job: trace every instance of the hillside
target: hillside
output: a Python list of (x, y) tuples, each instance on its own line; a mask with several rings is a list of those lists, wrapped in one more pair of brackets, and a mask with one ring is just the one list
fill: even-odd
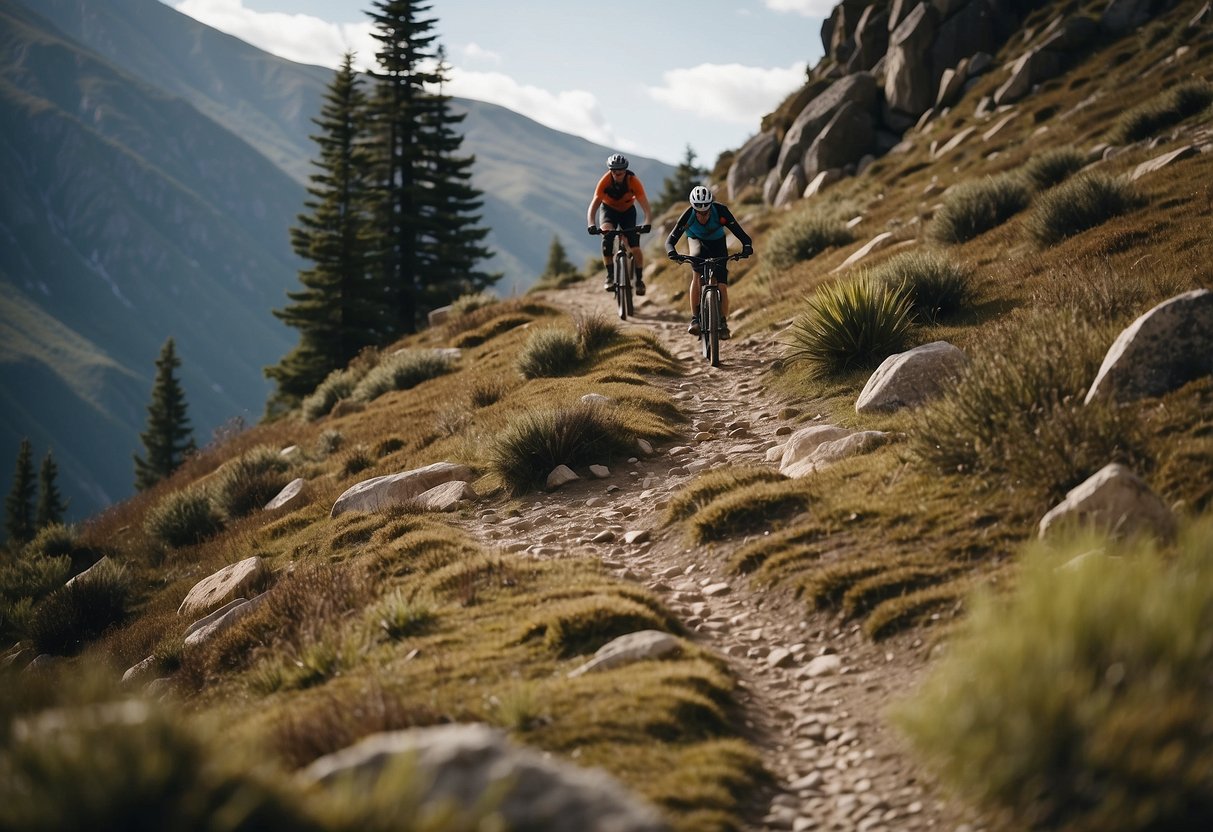
[[(0, 825), (58, 829), (90, 817), (131, 825), (145, 804), (179, 825), (245, 813), (245, 828), (466, 829), (498, 810), (513, 828), (658, 830), (1203, 829), (1212, 821), (1213, 535), (1213, 246), (1213, 10), (1200, 2), (1023, 2), (968, 39), (976, 52), (959, 58), (938, 43), (949, 22), (993, 4), (959, 0), (925, 5), (840, 3), (823, 35), (828, 49), (806, 84), (715, 172), (717, 191), (755, 240), (756, 257), (730, 265), (731, 337), (712, 368), (687, 330), (687, 267), (663, 259), (660, 233), (649, 242), (648, 291), (623, 323), (594, 275), (472, 308), (355, 364), (316, 391), (293, 417), (255, 426), (191, 460), (169, 480), (73, 529), (53, 530), (0, 566), (5, 661)], [(880, 13), (895, 25), (883, 52), (863, 48)], [(466, 815), (426, 815), (443, 793)], [(104, 556), (109, 560), (66, 589), (63, 580)], [(928, 72), (898, 88), (899, 65)], [(131, 774), (111, 759), (156, 761)]]
[[(174, 337), (183, 360), (182, 379), (200, 445), (231, 420), (256, 421), (272, 388), (261, 372), (291, 349), (296, 336), (270, 314), (297, 285), (298, 261), (289, 248), (289, 231), (301, 208), (315, 144), (308, 137), (331, 70), (286, 62), (200, 24), (155, 0), (56, 0), (26, 4), (10, 0), (0, 5), (3, 172), (7, 178), (0, 223), (7, 241), (0, 259), (5, 335), (0, 387), (11, 402), (0, 427), (0, 446), (14, 448), (27, 436), (39, 455), (53, 449), (73, 518), (81, 518), (131, 494), (131, 456), (139, 450), (155, 357), (166, 337)], [(487, 268), (506, 273), (500, 293), (522, 291), (542, 272), (552, 236), (560, 236), (577, 263), (595, 249), (582, 226), (588, 190), (612, 150), (553, 131), (493, 105), (459, 100), (467, 114), (465, 151), (478, 156), (474, 182), (486, 192), (484, 215), (495, 257)], [(672, 167), (638, 157), (634, 167), (651, 182), (661, 183)], [(3, 469), (0, 486), (7, 489), (12, 471)]]

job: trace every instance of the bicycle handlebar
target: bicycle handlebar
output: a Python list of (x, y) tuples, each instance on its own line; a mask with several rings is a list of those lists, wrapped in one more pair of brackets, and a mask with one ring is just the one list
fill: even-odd
[(604, 230), (596, 226), (589, 230), (589, 234), (608, 236), (627, 234), (634, 232), (643, 234), (651, 232), (651, 224), (644, 225), (623, 229), (616, 229)]
[(731, 255), (719, 257), (707, 258), (689, 255), (678, 255), (678, 262), (702, 266), (708, 264), (718, 264), (730, 261), (734, 261), (743, 259), (747, 259), (750, 255), (736, 253)]

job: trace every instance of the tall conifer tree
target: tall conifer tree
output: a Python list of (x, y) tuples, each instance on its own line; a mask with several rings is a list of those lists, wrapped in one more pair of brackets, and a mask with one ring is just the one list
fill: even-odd
[(558, 236), (554, 235), (550, 244), (547, 262), (543, 273), (540, 277), (547, 278), (556, 277), (567, 274), (572, 274), (576, 272), (576, 267), (569, 261), (567, 252)]
[(38, 529), (64, 521), (65, 506), (55, 482), (57, 475), (57, 466), (49, 449), (42, 461), (39, 473), (39, 491), (35, 514), (35, 524)]
[(653, 208), (656, 213), (661, 213), (673, 205), (686, 200), (692, 188), (703, 183), (704, 178), (707, 174), (706, 170), (696, 165), (696, 154), (688, 143), (685, 150), (684, 157), (671, 176), (664, 180), (662, 192), (653, 203)]
[(379, 157), (379, 182), (384, 196), (377, 216), (383, 247), (381, 260), (383, 285), (393, 298), (397, 334), (414, 332), (427, 311), (465, 292), (489, 286), (498, 277), (475, 271), (475, 263), (489, 254), (480, 244), (488, 232), (477, 228), (480, 194), (470, 184), (472, 160), (457, 156), (463, 138), (453, 129), (463, 117), (451, 114), (439, 90), (443, 76), (432, 30), (436, 21), (427, 15), (431, 5), (421, 0), (375, 0), (371, 14), (374, 25), (373, 37), (379, 42), (377, 84), (370, 109)]
[(176, 354), (174, 341), (170, 337), (165, 343), (156, 362), (157, 373), (153, 385), (151, 402), (148, 407), (147, 429), (140, 436), (146, 452), (146, 457), (135, 456), (135, 485), (138, 490), (145, 490), (171, 474), (196, 447), (193, 439), (183, 390), (175, 373), (181, 363)]
[(343, 368), (363, 347), (387, 341), (390, 328), (381, 283), (373, 277), (372, 180), (365, 128), (367, 100), (352, 65), (354, 55), (347, 53), (326, 93), (319, 117), (313, 120), (321, 132), (311, 137), (320, 148), (308, 189), (307, 212), (299, 215), (299, 226), (291, 229), (292, 245), (297, 255), (313, 264), (298, 275), (303, 288), (287, 294), (293, 303), (273, 314), (300, 332), (300, 343), (276, 365), (264, 371), (278, 386), (269, 408), (272, 412), (277, 404), (291, 406), (312, 392), (332, 370)]
[(35, 483), (30, 441), (26, 438), (21, 441), (14, 474), (12, 486), (5, 502), (5, 530), (10, 542), (23, 543), (32, 539), (35, 531), (32, 516)]

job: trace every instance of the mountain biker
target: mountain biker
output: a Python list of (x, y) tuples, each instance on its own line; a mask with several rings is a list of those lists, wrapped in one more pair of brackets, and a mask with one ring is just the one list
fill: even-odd
[[(643, 224), (636, 222), (636, 202), (645, 213), (645, 224), (651, 221), (652, 215), (647, 195), (639, 178), (628, 169), (629, 163), (626, 157), (617, 153), (610, 156), (607, 161), (608, 170), (598, 182), (587, 212), (587, 231), (592, 234), (617, 228), (629, 228)], [(641, 275), (644, 265), (643, 255), (639, 242), (639, 232), (631, 232), (625, 236), (636, 266), (636, 278), (635, 295), (641, 296), (645, 295), (645, 285)], [(602, 244), (602, 252), (607, 271), (604, 289), (609, 292), (614, 290), (614, 278), (610, 238), (604, 237)]]
[[(752, 240), (725, 205), (715, 201), (710, 189), (701, 185), (693, 188), (689, 195), (690, 205), (677, 221), (668, 236), (665, 245), (668, 258), (680, 263), (685, 259), (674, 247), (685, 231), (687, 237), (690, 256), (711, 258), (727, 256), (726, 227), (742, 244), (741, 256), (747, 257), (753, 254)], [(703, 266), (695, 265), (688, 292), (692, 315), (688, 331), (692, 335), (700, 335), (699, 301)], [(722, 319), (720, 337), (727, 340), (730, 336), (727, 321), (728, 308), (727, 263), (722, 262), (715, 267), (720, 289)]]

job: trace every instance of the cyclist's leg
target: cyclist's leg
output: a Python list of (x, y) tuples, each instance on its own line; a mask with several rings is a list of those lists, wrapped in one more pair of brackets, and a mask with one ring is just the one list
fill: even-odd
[[(614, 291), (613, 239), (605, 235), (602, 239), (602, 256), (606, 271), (604, 289), (609, 292)], [(599, 209), (599, 228), (604, 231), (611, 231), (620, 226), (619, 221), (619, 213), (604, 204)]]
[[(694, 335), (698, 334), (701, 311), (699, 307), (700, 301), (700, 292), (702, 284), (702, 267), (693, 265), (693, 271), (688, 289), (688, 296), (691, 309), (692, 323), (688, 331)], [(688, 253), (695, 257), (702, 256), (702, 245), (700, 240), (693, 238), (688, 238)]]

